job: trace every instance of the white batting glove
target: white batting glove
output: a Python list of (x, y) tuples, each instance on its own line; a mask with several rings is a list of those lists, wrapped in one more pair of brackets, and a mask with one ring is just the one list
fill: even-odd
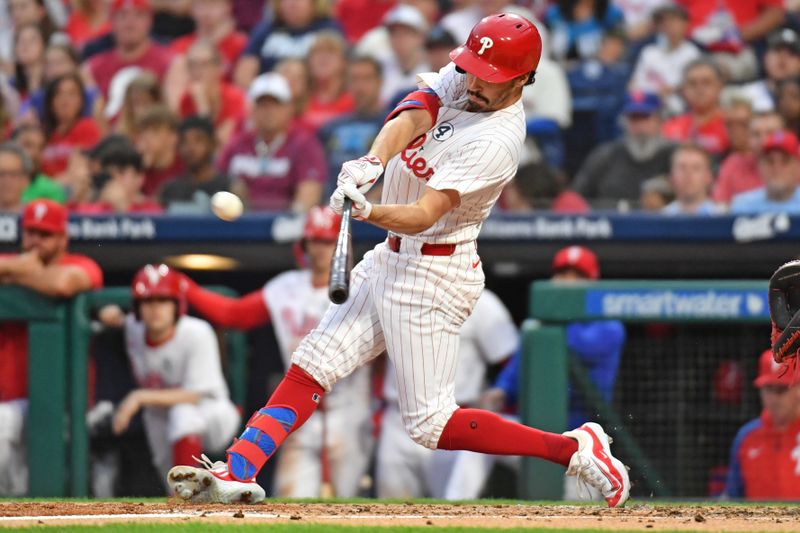
[(372, 210), (372, 205), (353, 183), (346, 183), (335, 190), (330, 199), (329, 204), (333, 211), (340, 215), (342, 214), (344, 201), (345, 197), (352, 199), (352, 208), (351, 212), (353, 217), (360, 220), (367, 220)]
[(371, 155), (367, 155), (355, 160), (348, 161), (343, 164), (337, 179), (337, 186), (342, 186), (348, 183), (355, 184), (360, 192), (365, 193), (373, 186), (384, 171), (384, 166), (378, 157)]

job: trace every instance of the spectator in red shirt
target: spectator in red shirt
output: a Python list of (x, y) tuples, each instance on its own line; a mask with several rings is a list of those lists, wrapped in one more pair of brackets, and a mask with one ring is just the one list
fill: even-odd
[(112, 31), (109, 17), (109, 4), (107, 0), (71, 0), (72, 9), (64, 30), (75, 47), (80, 50), (88, 41)]
[(178, 154), (179, 132), (179, 118), (165, 106), (154, 106), (147, 110), (137, 122), (137, 133), (136, 144), (137, 148), (142, 155), (145, 172), (145, 180), (142, 190), (147, 196), (154, 196), (163, 184), (174, 179), (185, 172), (185, 166)]
[[(22, 254), (0, 256), (0, 283), (22, 286), (47, 296), (59, 298), (70, 298), (79, 293), (102, 287), (103, 281), (102, 271), (94, 261), (87, 257), (68, 253), (67, 212), (63, 206), (49, 200), (36, 200), (25, 207), (22, 219)], [(28, 346), (27, 326), (23, 323), (3, 321), (0, 325), (0, 412), (3, 422), (3, 430), (0, 434), (0, 448), (3, 458), (0, 468), (0, 492), (9, 495), (23, 495), (27, 490), (27, 470), (25, 440), (23, 432), (27, 402), (28, 366), (27, 362)]]
[[(785, 16), (782, 0), (675, 0), (678, 4), (683, 5), (689, 14), (690, 24), (690, 33), (694, 33), (699, 29), (705, 29), (716, 30), (716, 34), (721, 36), (729, 27), (722, 24), (729, 20), (738, 31), (740, 38), (747, 43), (751, 43), (763, 39), (766, 35), (784, 22)], [(726, 14), (730, 18), (723, 18)]]
[(662, 129), (663, 136), (676, 141), (696, 143), (714, 156), (721, 156), (727, 151), (729, 143), (724, 117), (720, 105), (720, 95), (724, 85), (724, 74), (718, 65), (710, 60), (702, 58), (691, 62), (684, 71), (682, 86), (682, 93), (689, 111), (664, 122)]
[(97, 203), (78, 205), (74, 210), (84, 214), (137, 213), (147, 213), (154, 214), (162, 212), (160, 205), (142, 192), (145, 178), (142, 156), (132, 147), (120, 144), (109, 148), (103, 156), (101, 161), (103, 169), (109, 177), (99, 194)]
[(119, 70), (127, 67), (136, 66), (154, 73), (158, 79), (163, 81), (172, 59), (172, 53), (154, 42), (149, 35), (152, 26), (153, 18), (149, 0), (114, 0), (112, 7), (112, 31), (116, 46), (111, 50), (93, 56), (86, 65), (85, 77), (99, 88), (104, 97), (108, 98), (112, 79)]
[(236, 30), (235, 21), (232, 14), (232, 0), (194, 0), (191, 5), (191, 15), (196, 28), (194, 33), (177, 39), (171, 43), (170, 48), (176, 55), (185, 55), (194, 43), (204, 40), (213, 44), (220, 54), (222, 71), (227, 81), (232, 79), (233, 67), (247, 44), (247, 35)]
[(338, 32), (328, 31), (319, 32), (309, 51), (307, 59), (311, 82), (311, 87), (309, 103), (303, 116), (304, 122), (315, 130), (331, 120), (351, 112), (354, 106), (352, 95), (347, 91), (346, 80), (347, 61), (346, 54), (346, 43)]
[(219, 51), (208, 41), (197, 41), (188, 51), (186, 58), (190, 76), (190, 84), (180, 100), (180, 114), (182, 118), (197, 115), (208, 118), (214, 123), (218, 142), (222, 145), (227, 144), (237, 126), (245, 117), (247, 104), (245, 95), (238, 87), (224, 80), (222, 61)]
[(730, 462), (725, 494), (731, 498), (742, 498), (750, 500), (800, 500), (800, 470), (797, 466), (800, 461), (800, 387), (794, 378), (794, 372), (785, 366), (774, 362), (772, 350), (766, 350), (759, 359), (759, 373), (754, 383), (759, 392), (763, 409), (759, 418), (750, 421), (739, 430), (731, 446)]
[(263, 210), (305, 212), (311, 207), (320, 203), (322, 190), (326, 177), (326, 167), (323, 149), (315, 135), (306, 128), (292, 125), (293, 109), (290, 88), (284, 77), (276, 73), (267, 73), (256, 78), (248, 92), (248, 97), (252, 104), (252, 129), (244, 132), (233, 139), (221, 156), (219, 166), (220, 171), (227, 174), (233, 183), (232, 190), (238, 194), (252, 210)]
[(736, 151), (730, 154), (721, 164), (717, 179), (713, 188), (712, 197), (717, 203), (729, 204), (734, 196), (740, 193), (752, 190), (763, 186), (764, 184), (758, 169), (757, 155), (769, 135), (784, 128), (784, 122), (779, 114), (775, 112), (758, 113), (750, 119), (748, 127), (748, 146), (746, 151)]
[(14, 67), (14, 76), (13, 85), (22, 98), (26, 99), (44, 84), (44, 56), (46, 41), (42, 29), (36, 25), (28, 24), (17, 28), (14, 38), (14, 52), (16, 60)]
[(82, 116), (86, 97), (82, 81), (77, 72), (57, 78), (48, 85), (45, 91), (45, 98), (43, 124), (46, 137), (46, 146), (42, 156), (42, 172), (48, 176), (57, 177), (66, 169), (70, 154), (73, 150), (90, 148), (100, 140), (101, 132), (93, 118)]

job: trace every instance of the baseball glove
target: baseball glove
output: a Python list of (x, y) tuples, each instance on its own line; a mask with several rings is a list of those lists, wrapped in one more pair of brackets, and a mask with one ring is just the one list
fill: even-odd
[(780, 363), (790, 358), (797, 356), (800, 349), (800, 260), (795, 260), (787, 263), (778, 268), (771, 278), (769, 284), (769, 302), (772, 327), (772, 333), (771, 337), (773, 356), (776, 362)]

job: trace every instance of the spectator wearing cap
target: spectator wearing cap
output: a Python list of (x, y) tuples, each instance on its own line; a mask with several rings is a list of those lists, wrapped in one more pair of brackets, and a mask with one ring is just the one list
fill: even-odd
[(229, 185), (227, 177), (216, 170), (213, 163), (217, 145), (217, 140), (213, 125), (207, 118), (194, 116), (184, 120), (180, 127), (179, 153), (186, 165), (187, 172), (176, 179), (166, 183), (159, 194), (160, 203), (170, 212), (195, 213), (209, 214), (210, 197), (217, 192), (227, 190)]
[(592, 2), (588, 2), (577, 0), (560, 0), (549, 7), (543, 19), (552, 32), (551, 44), (553, 56), (558, 60), (575, 60), (586, 59), (596, 56), (603, 34), (610, 30), (623, 28), (624, 16), (621, 10), (609, 0), (599, 0)]
[[(49, 200), (36, 200), (26, 205), (22, 217), (22, 253), (15, 255), (0, 255), (0, 284), (22, 286), (48, 297), (70, 298), (79, 293), (100, 288), (103, 282), (102, 272), (97, 264), (88, 257), (68, 253), (67, 212), (63, 206)], [(27, 491), (28, 476), (24, 430), (27, 407), (28, 363), (28, 333), (26, 324), (18, 322), (0, 322), (0, 417), (3, 421), (3, 430), (0, 434), (0, 495), (23, 496)]]
[(800, 214), (800, 147), (796, 135), (786, 130), (771, 133), (763, 143), (758, 158), (758, 170), (764, 184), (762, 187), (734, 196), (729, 210), (734, 214), (784, 213), (791, 214)]
[(149, 0), (113, 0), (111, 11), (112, 32), (115, 44), (112, 49), (95, 55), (85, 64), (84, 77), (92, 84), (98, 87), (104, 97), (108, 99), (112, 80), (117, 72), (128, 67), (137, 67), (151, 72), (163, 82), (173, 57), (169, 50), (154, 42), (149, 35), (153, 22), (153, 15)]
[(49, 199), (62, 204), (67, 201), (67, 192), (61, 182), (57, 182), (41, 172), (41, 158), (45, 145), (45, 135), (39, 126), (35, 124), (23, 124), (13, 131), (11, 139), (23, 150), (30, 160), (32, 170), (30, 183), (23, 193), (22, 198), (22, 204), (27, 203), (36, 199)]
[(316, 131), (327, 122), (352, 112), (354, 104), (352, 94), (348, 91), (347, 82), (347, 44), (338, 32), (328, 31), (318, 32), (314, 42), (309, 51), (307, 62), (309, 72), (310, 86), (308, 104), (302, 116), (303, 122)]
[(762, 410), (760, 416), (741, 427), (732, 443), (725, 494), (728, 498), (741, 498), (749, 500), (800, 500), (800, 471), (797, 467), (800, 438), (800, 384), (794, 379), (795, 373), (786, 366), (774, 362), (772, 351), (767, 349), (759, 358), (758, 375), (754, 382), (761, 400)]
[(720, 207), (709, 198), (710, 187), (714, 178), (709, 155), (697, 145), (686, 144), (680, 146), (673, 152), (670, 173), (670, 181), (675, 199), (662, 210), (662, 214), (669, 215), (714, 215), (720, 212)]
[(656, 32), (655, 42), (644, 47), (636, 64), (630, 84), (631, 89), (659, 94), (668, 110), (674, 113), (682, 111), (682, 103), (676, 93), (681, 81), (681, 74), (687, 65), (701, 55), (700, 49), (687, 38), (688, 14), (682, 6), (669, 3), (656, 9), (652, 16)]
[(632, 92), (628, 94), (623, 110), (624, 135), (622, 139), (602, 144), (593, 150), (573, 181), (573, 189), (587, 199), (596, 201), (599, 205), (614, 206), (619, 199), (633, 201), (638, 199), (641, 184), (649, 178), (668, 173), (674, 144), (664, 139), (660, 133), (661, 122), (660, 115), (661, 105), (660, 98), (656, 94)]
[(458, 44), (452, 34), (440, 26), (434, 26), (428, 34), (425, 41), (425, 47), (427, 54), (427, 59), (432, 71), (437, 72), (450, 63), (449, 53), (458, 46)]
[(182, 119), (195, 115), (206, 117), (215, 124), (217, 139), (220, 145), (226, 144), (237, 127), (245, 117), (247, 105), (245, 94), (241, 89), (224, 79), (222, 57), (218, 49), (209, 41), (196, 41), (188, 50), (185, 58), (191, 80), (180, 98), (179, 111)]
[(176, 178), (185, 171), (185, 166), (178, 153), (178, 136), (179, 118), (165, 106), (153, 106), (145, 112), (137, 122), (136, 127), (138, 132), (135, 141), (136, 147), (141, 154), (145, 172), (145, 181), (141, 191), (148, 196), (154, 196), (164, 184)]
[(211, 44), (218, 52), (222, 74), (228, 82), (232, 80), (234, 66), (247, 45), (247, 35), (237, 30), (232, 11), (233, 6), (231, 0), (195, 0), (191, 2), (190, 13), (195, 26), (195, 31), (188, 35), (175, 39), (170, 45), (170, 49), (180, 60), (198, 41), (205, 41)]
[[(382, 80), (381, 65), (375, 58), (364, 56), (351, 59), (347, 69), (347, 79), (348, 89), (354, 100), (354, 109), (352, 113), (328, 123), (319, 130), (318, 135), (323, 146), (328, 164), (328, 181), (325, 193), (331, 194), (336, 186), (336, 179), (343, 163), (356, 159), (368, 151), (383, 124), (386, 114), (380, 99)], [(380, 185), (373, 189), (380, 189)]]
[[(750, 118), (748, 125), (748, 143), (747, 150), (737, 150), (728, 155), (721, 165), (713, 188), (712, 197), (715, 202), (728, 205), (735, 195), (762, 187), (764, 183), (758, 170), (758, 155), (763, 144), (769, 135), (785, 128), (785, 124), (781, 116), (777, 112), (767, 112), (757, 113)], [(732, 121), (742, 120), (744, 116), (735, 117), (729, 109), (726, 119), (729, 131), (733, 131)]]
[(763, 59), (765, 78), (737, 87), (727, 88), (726, 93), (731, 92), (750, 100), (756, 113), (774, 110), (776, 105), (778, 87), (781, 82), (800, 76), (800, 38), (794, 30), (785, 28), (771, 33), (767, 41), (768, 47)]
[(402, 90), (416, 86), (416, 75), (421, 72), (431, 71), (424, 50), (424, 44), (429, 27), (428, 22), (419, 9), (407, 4), (400, 4), (387, 13), (383, 20), (383, 25), (388, 31), (390, 49), (384, 54), (365, 52), (377, 58), (382, 64), (383, 76), (382, 101), (387, 104), (391, 103), (393, 97)]
[(687, 107), (687, 112), (669, 119), (663, 124), (662, 131), (664, 136), (678, 142), (691, 142), (701, 146), (714, 156), (722, 156), (728, 149), (729, 143), (721, 106), (721, 92), (724, 86), (724, 74), (720, 67), (710, 59), (700, 58), (690, 63), (684, 70), (681, 85), (681, 92)]
[(664, 176), (656, 176), (643, 182), (640, 189), (639, 206), (640, 210), (648, 212), (661, 212), (664, 207), (674, 200), (674, 195), (668, 177)]
[(218, 166), (219, 170), (229, 176), (233, 192), (237, 193), (251, 210), (262, 210), (304, 212), (321, 201), (322, 190), (326, 179), (326, 165), (323, 149), (315, 135), (306, 128), (292, 124), (294, 110), (290, 88), (284, 77), (276, 73), (266, 73), (256, 78), (247, 93), (252, 106), (251, 127), (232, 139), (221, 155)]
[(317, 0), (275, 0), (272, 4), (274, 16), (271, 20), (266, 18), (251, 32), (249, 41), (235, 68), (234, 77), (235, 83), (244, 89), (248, 88), (259, 73), (271, 71), (280, 60), (288, 58), (305, 58), (313, 43), (317, 32), (328, 30), (339, 31), (338, 26), (330, 18), (328, 2), (321, 2)]
[(108, 177), (99, 194), (96, 202), (76, 206), (74, 211), (86, 214), (138, 213), (155, 214), (162, 212), (161, 206), (142, 192), (145, 181), (145, 175), (142, 157), (131, 145), (118, 144), (111, 147), (103, 154), (101, 164)]
[(66, 169), (71, 152), (77, 149), (85, 149), (94, 146), (101, 138), (100, 128), (92, 117), (83, 115), (86, 95), (82, 81), (78, 73), (74, 72), (57, 78), (48, 84), (45, 90), (43, 125), (47, 143), (41, 157), (41, 166), (44, 173), (57, 179)]

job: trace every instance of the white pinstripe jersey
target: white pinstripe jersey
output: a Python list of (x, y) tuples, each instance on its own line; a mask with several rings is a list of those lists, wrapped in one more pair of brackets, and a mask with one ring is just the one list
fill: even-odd
[(456, 73), (452, 63), (437, 74), (424, 74), (419, 77), (436, 92), (443, 104), (439, 111), (437, 122), (431, 130), (415, 139), (386, 165), (382, 195), (382, 204), (410, 204), (421, 198), (427, 186), (439, 190), (452, 189), (460, 193), (460, 205), (440, 218), (432, 227), (414, 236), (403, 236), (431, 243), (462, 243), (476, 240), (483, 222), (488, 216), (504, 187), (516, 174), (525, 136), (525, 118), (521, 100), (501, 110), (484, 113), (471, 113), (463, 110), (465, 89), (464, 75)]

